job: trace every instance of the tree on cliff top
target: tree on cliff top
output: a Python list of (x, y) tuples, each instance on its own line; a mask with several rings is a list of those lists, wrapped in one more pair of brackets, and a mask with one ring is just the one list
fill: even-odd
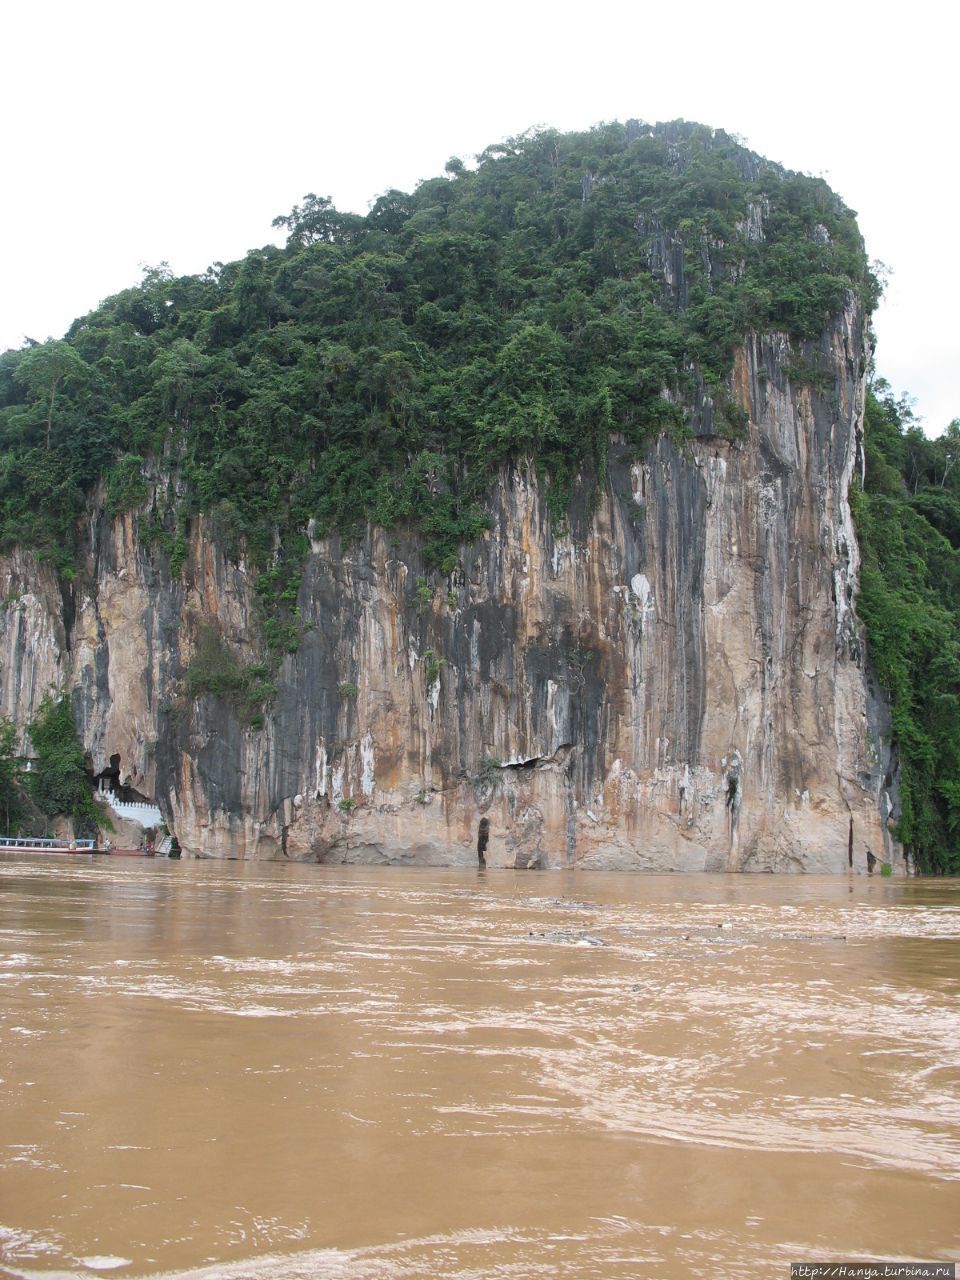
[(50, 341), (29, 347), (16, 367), (14, 376), (27, 390), (31, 397), (42, 404), (45, 417), (45, 449), (50, 450), (52, 428), (58, 393), (64, 397), (82, 385), (89, 371), (85, 362), (73, 347), (65, 341)]

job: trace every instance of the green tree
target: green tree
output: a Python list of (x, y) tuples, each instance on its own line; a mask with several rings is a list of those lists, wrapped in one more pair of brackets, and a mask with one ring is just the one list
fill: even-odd
[(21, 776), (21, 764), (17, 747), (17, 732), (14, 724), (7, 717), (0, 717), (0, 813), (2, 817), (4, 834), (11, 834), (23, 811), (23, 800)]
[(37, 808), (47, 816), (65, 816), (72, 819), (76, 833), (96, 831), (98, 813), (92, 797), (90, 780), (86, 769), (84, 752), (75, 727), (70, 701), (65, 695), (46, 695), (42, 701), (28, 730), (35, 757), (34, 767), (28, 775), (32, 799)]
[(302, 205), (295, 205), (289, 214), (276, 217), (271, 224), (275, 227), (286, 227), (289, 232), (288, 245), (306, 246), (320, 242), (330, 242), (351, 238), (351, 234), (362, 227), (364, 219), (356, 215), (344, 214), (338, 212), (328, 197), (318, 197), (312, 192), (304, 197)]
[(19, 361), (14, 375), (34, 399), (42, 401), (45, 414), (45, 447), (50, 450), (51, 432), (58, 394), (81, 385), (91, 371), (82, 358), (70, 344), (63, 340), (44, 343), (29, 348)]

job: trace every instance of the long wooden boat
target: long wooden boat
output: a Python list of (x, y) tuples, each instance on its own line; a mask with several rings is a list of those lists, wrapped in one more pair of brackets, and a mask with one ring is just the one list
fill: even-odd
[(81, 839), (69, 841), (53, 838), (13, 837), (0, 837), (0, 853), (29, 854), (127, 856), (154, 857), (155, 853), (153, 849), (116, 848), (112, 847), (98, 848), (92, 839)]
[(55, 838), (21, 837), (0, 837), (0, 852), (25, 853), (47, 853), (72, 855), (81, 854), (94, 854), (98, 852), (92, 839), (84, 839), (67, 841)]

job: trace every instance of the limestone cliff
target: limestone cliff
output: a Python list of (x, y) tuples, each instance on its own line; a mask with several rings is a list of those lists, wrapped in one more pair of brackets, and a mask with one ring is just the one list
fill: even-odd
[[(473, 863), (480, 817), (490, 820), (489, 865), (690, 870), (865, 870), (867, 850), (902, 865), (886, 829), (889, 779), (882, 741), (882, 711), (871, 698), (852, 607), (859, 564), (846, 493), (858, 461), (866, 353), (863, 320), (853, 300), (817, 343), (798, 343), (776, 334), (750, 338), (739, 352), (725, 393), (749, 418), (742, 438), (729, 439), (714, 428), (714, 403), (703, 388), (689, 416), (694, 436), (681, 444), (665, 436), (639, 464), (612, 438), (599, 502), (573, 510), (563, 529), (552, 522), (533, 468), (504, 471), (491, 499), (492, 529), (444, 580), (425, 571), (418, 539), (369, 528), (361, 541), (313, 540), (300, 587), (301, 643), (281, 663), (262, 727), (253, 727), (228, 699), (185, 696), (183, 679), (202, 628), (214, 628), (241, 663), (262, 659), (251, 572), (221, 553), (203, 516), (191, 522), (183, 571), (171, 576), (169, 558), (139, 537), (137, 511), (110, 523), (95, 502), (85, 524), (86, 565), (70, 585), (22, 551), (0, 563), (0, 710), (24, 726), (49, 687), (68, 687), (94, 774), (114, 769), (124, 785), (158, 802), (187, 854), (334, 861)], [(790, 379), (798, 368), (817, 371), (805, 383)]]

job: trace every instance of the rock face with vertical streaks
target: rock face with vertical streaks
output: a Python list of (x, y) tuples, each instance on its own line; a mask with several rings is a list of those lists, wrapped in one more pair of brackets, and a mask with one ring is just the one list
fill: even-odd
[[(866, 351), (862, 318), (852, 301), (818, 343), (793, 344), (781, 334), (750, 338), (738, 353), (726, 393), (749, 417), (741, 439), (715, 431), (712, 399), (702, 390), (691, 413), (692, 438), (680, 444), (663, 437), (640, 464), (613, 438), (600, 500), (570, 512), (568, 528), (554, 526), (533, 467), (505, 470), (491, 498), (492, 528), (446, 579), (426, 574), (418, 540), (369, 528), (361, 541), (313, 540), (298, 598), (304, 632), (297, 652), (283, 659), (262, 725), (225, 697), (187, 697), (183, 679), (203, 628), (213, 629), (240, 665), (262, 656), (251, 573), (223, 557), (202, 517), (193, 522), (184, 570), (172, 578), (168, 562), (139, 538), (136, 512), (110, 523), (94, 503), (85, 532), (86, 572), (68, 589), (24, 551), (2, 560), (3, 606), (0, 615), (0, 710), (25, 726), (48, 688), (69, 688), (94, 775), (113, 769), (126, 787), (157, 801), (187, 854), (330, 861), (475, 864), (479, 821), (489, 819), (488, 865), (716, 871), (866, 869), (866, 850), (903, 866), (884, 822), (890, 807), (882, 705), (871, 695), (852, 607), (858, 563), (847, 492), (858, 461)], [(790, 382), (797, 355), (820, 371), (814, 386)]]

